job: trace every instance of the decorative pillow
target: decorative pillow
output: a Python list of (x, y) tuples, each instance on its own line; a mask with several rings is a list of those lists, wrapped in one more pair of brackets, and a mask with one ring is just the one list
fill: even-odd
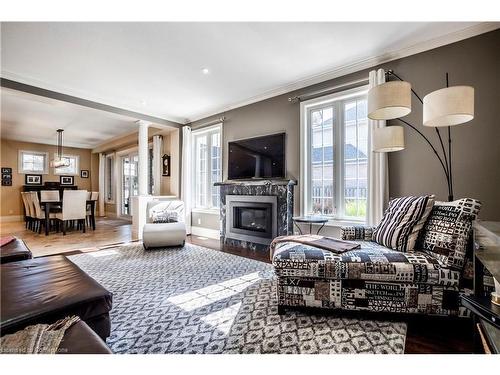
[(373, 234), (373, 240), (378, 243), (389, 248), (400, 251), (405, 252), (413, 250), (420, 231), (424, 225), (430, 213), (434, 203), (434, 195), (429, 196), (409, 196), (392, 199), (389, 204), (380, 223), (375, 230)]
[(152, 219), (153, 223), (167, 223), (178, 222), (178, 213), (175, 211), (169, 210), (165, 210), (163, 211), (159, 211), (152, 214)]
[(421, 237), (423, 251), (436, 258), (442, 266), (453, 268), (460, 270), (463, 268), (466, 255), (467, 246), (472, 226), (472, 222), (476, 219), (481, 207), (481, 202), (477, 200), (468, 198), (464, 198), (451, 202), (436, 202), (426, 223)]

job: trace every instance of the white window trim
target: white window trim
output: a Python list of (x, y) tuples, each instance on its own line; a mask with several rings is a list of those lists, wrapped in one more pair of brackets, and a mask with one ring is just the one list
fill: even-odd
[[(18, 150), (18, 173), (21, 174), (40, 174), (44, 175), (49, 174), (49, 152), (36, 151), (26, 150)], [(24, 170), (23, 167), (23, 157), (22, 157), (24, 153), (29, 154), (45, 155), (44, 169), (43, 171), (29, 170)]]
[[(308, 118), (310, 110), (316, 107), (320, 107), (330, 102), (343, 100), (362, 95), (367, 93), (369, 89), (368, 85), (359, 87), (308, 100), (300, 103), (300, 197), (300, 214), (305, 215), (309, 212), (310, 176), (310, 151), (311, 143), (308, 125)], [(357, 221), (358, 220), (347, 218), (331, 218), (327, 224), (329, 226), (338, 226), (354, 224), (362, 224), (366, 223), (366, 219)], [(336, 186), (335, 190), (339, 195), (340, 204), (343, 205), (343, 189), (337, 189), (343, 177), (343, 167), (341, 168), (336, 168), (335, 174)], [(343, 146), (341, 142), (342, 147), (335, 147), (335, 153), (334, 160), (340, 160), (343, 153)], [(336, 130), (335, 137), (339, 137), (343, 138), (342, 130)]]
[[(220, 155), (221, 179), (223, 176), (222, 162), (223, 158), (223, 122), (220, 123), (192, 131), (191, 135), (192, 139), (192, 161), (193, 159), (191, 176), (192, 176), (191, 190), (191, 194), (193, 205), (192, 212), (198, 213), (215, 214), (220, 214), (220, 207), (196, 207), (196, 185), (195, 181), (196, 167), (196, 147), (195, 138), (200, 135), (218, 130), (220, 134)], [(209, 168), (207, 172), (207, 176), (211, 176), (211, 160), (207, 160), (207, 164)], [(207, 198), (207, 200), (210, 195), (210, 202), (211, 200), (211, 188), (210, 184), (207, 184), (207, 195), (209, 191), (210, 193)]]
[[(63, 157), (71, 158), (75, 158), (76, 159), (76, 163), (75, 168), (76, 169), (75, 173), (71, 173), (61, 172), (61, 170), (57, 168), (53, 168), (54, 172), (53, 174), (55, 175), (59, 175), (80, 176), (80, 157), (79, 155), (69, 154), (63, 154)], [(58, 157), (58, 156), (55, 152), (54, 155), (54, 159)]]

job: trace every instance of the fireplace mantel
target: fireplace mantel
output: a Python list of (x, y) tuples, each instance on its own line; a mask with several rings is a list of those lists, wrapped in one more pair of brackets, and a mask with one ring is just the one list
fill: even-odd
[(249, 180), (227, 180), (223, 182), (215, 182), (213, 186), (234, 186), (234, 185), (238, 186), (259, 185), (277, 185), (281, 186), (284, 185), (293, 186), (298, 183), (294, 180), (290, 179), (253, 179)]

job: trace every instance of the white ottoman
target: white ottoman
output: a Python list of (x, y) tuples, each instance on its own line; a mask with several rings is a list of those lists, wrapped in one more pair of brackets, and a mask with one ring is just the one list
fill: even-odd
[(184, 222), (176, 222), (172, 223), (165, 223), (145, 224), (143, 230), (143, 244), (145, 249), (160, 247), (179, 246), (184, 246), (186, 235), (186, 228)]

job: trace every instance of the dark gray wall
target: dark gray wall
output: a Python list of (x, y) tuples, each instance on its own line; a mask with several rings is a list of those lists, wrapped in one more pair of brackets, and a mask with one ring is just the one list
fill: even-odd
[[(224, 149), (223, 166), (225, 179), (227, 174), (227, 142), (236, 139), (284, 131), (287, 133), (287, 170), (290, 177), (299, 180), (299, 104), (288, 103), (287, 97), (367, 77), (368, 71), (375, 68), (393, 69), (396, 73), (409, 82), (422, 97), (428, 93), (445, 86), (445, 73), (450, 72), (450, 85), (470, 85), (475, 87), (475, 119), (469, 123), (452, 128), (454, 160), (454, 176), (455, 198), (470, 197), (480, 199), (483, 203), (480, 218), (487, 220), (500, 220), (500, 110), (499, 81), (500, 58), (500, 29), (469, 39), (384, 64), (290, 93), (245, 106), (192, 123), (193, 129), (203, 123), (222, 115), (226, 116), (227, 121), (224, 125)], [(433, 193), (441, 200), (447, 200), (447, 189), (442, 169), (428, 146), (409, 128), (405, 129), (406, 150), (389, 154), (390, 186), (390, 197), (413, 194)], [(438, 144), (434, 129), (423, 127), (421, 105), (414, 99), (412, 112), (406, 119), (417, 127)], [(295, 209), (299, 211), (298, 188)]]

